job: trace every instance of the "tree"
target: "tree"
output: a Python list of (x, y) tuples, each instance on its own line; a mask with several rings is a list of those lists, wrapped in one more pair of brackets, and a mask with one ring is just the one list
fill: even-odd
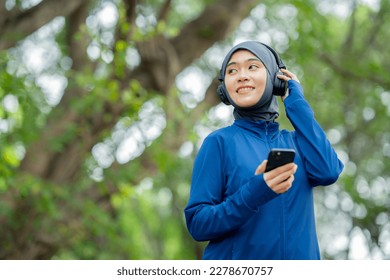
[[(325, 258), (353, 258), (353, 236), (365, 237), (369, 257), (385, 258), (390, 255), (386, 238), (390, 232), (388, 221), (389, 139), (387, 119), (389, 114), (389, 78), (383, 69), (389, 69), (385, 41), (390, 36), (384, 16), (389, 10), (389, 1), (381, 1), (379, 7), (341, 1), (347, 14), (337, 15), (320, 1), (290, 1), (285, 3), (253, 0), (237, 1), (230, 0), (174, 1), (167, 0), (139, 1), (101, 0), (65, 1), (43, 0), (38, 3), (26, 1), (5, 1), (0, 7), (0, 141), (0, 223), (0, 258), (13, 259), (185, 259), (200, 258), (203, 246), (191, 240), (184, 226), (183, 211), (188, 195), (193, 157), (206, 132), (232, 121), (220, 116), (227, 109), (219, 104), (216, 94), (218, 64), (233, 41), (252, 38), (265, 41), (275, 47), (300, 78), (318, 119), (326, 130), (346, 165), (346, 170), (336, 185), (316, 192), (321, 244)], [(45, 60), (34, 63), (38, 51), (44, 51)], [(339, 231), (328, 231), (335, 223), (339, 225)], [(289, 128), (282, 115), (281, 123)]]
[[(166, 122), (170, 125), (176, 117), (171, 108), (178, 101), (173, 88), (176, 75), (196, 59), (216, 41), (224, 39), (250, 11), (256, 1), (216, 1), (207, 6), (201, 1), (197, 2), (199, 12), (192, 20), (181, 18), (171, 1), (155, 1), (149, 4), (136, 1), (113, 2), (109, 1), (53, 1), (47, 0), (29, 8), (22, 8), (29, 3), (25, 0), (13, 7), (1, 6), (2, 27), (1, 49), (5, 49), (16, 45), (19, 41), (58, 16), (66, 20), (58, 35), (58, 42), (63, 56), (71, 60), (70, 69), (63, 71), (68, 83), (60, 103), (47, 113), (41, 113), (38, 108), (27, 108), (33, 104), (37, 107), (45, 105), (36, 103), (35, 97), (28, 94), (27, 88), (35, 85), (33, 80), (28, 84), (18, 81), (19, 92), (15, 92), (13, 85), (3, 86), (4, 94), (14, 92), (16, 96), (23, 96), (20, 115), (22, 124), (11, 133), (3, 137), (7, 144), (6, 148), (11, 149), (15, 140), (27, 150), (22, 160), (9, 168), (10, 162), (5, 161), (8, 174), (5, 183), (7, 208), (1, 222), (6, 225), (2, 233), (2, 258), (51, 258), (62, 245), (71, 243), (72, 233), (78, 233), (84, 222), (80, 217), (89, 203), (98, 203), (100, 209), (110, 210), (110, 199), (118, 190), (117, 183), (109, 179), (101, 184), (103, 189), (99, 189), (99, 184), (85, 178), (87, 174), (85, 166), (93, 146), (104, 139), (123, 117), (135, 117), (142, 103), (162, 95), (166, 100)], [(110, 32), (112, 39), (99, 38), (99, 34), (93, 34), (95, 30), (89, 31), (85, 23), (98, 7), (111, 4), (117, 6), (118, 18), (115, 26), (107, 30), (97, 30), (105, 35)], [(86, 55), (86, 49), (96, 43), (101, 51), (112, 57), (108, 63), (103, 59), (93, 60)], [(142, 63), (132, 69), (126, 66), (126, 54), (128, 50), (138, 51)], [(155, 174), (154, 160), (145, 156), (138, 161), (143, 174)], [(175, 133), (177, 137), (166, 146), (167, 151), (175, 151), (186, 135), (179, 135), (173, 126), (170, 133)], [(141, 177), (130, 175), (127, 184), (138, 185)], [(147, 16), (151, 17), (151, 23), (137, 24), (137, 18), (147, 21)], [(5, 73), (4, 85), (14, 79)], [(23, 135), (13, 136), (27, 132), (33, 134), (27, 137)], [(41, 117), (41, 124), (35, 121), (36, 117)], [(96, 77), (100, 69), (102, 77)], [(29, 109), (34, 111), (29, 115)]]
[[(324, 257), (344, 259), (355, 258), (389, 258), (387, 237), (389, 233), (388, 222), (390, 205), (388, 201), (389, 193), (389, 175), (388, 130), (389, 102), (388, 98), (389, 78), (383, 71), (389, 67), (385, 43), (390, 33), (381, 25), (386, 23), (384, 17), (389, 11), (389, 1), (379, 1), (376, 6), (359, 5), (357, 0), (347, 5), (344, 14), (335, 17), (318, 8), (321, 15), (309, 24), (304, 18), (308, 19), (308, 13), (302, 13), (299, 34), (313, 38), (309, 44), (297, 44), (298, 52), (308, 54), (313, 53), (315, 59), (308, 63), (303, 61), (304, 57), (296, 64), (303, 65), (307, 63), (305, 73), (318, 73), (310, 81), (305, 77), (306, 87), (316, 94), (311, 101), (316, 113), (323, 116), (321, 123), (328, 128), (328, 135), (340, 151), (340, 155), (346, 164), (342, 178), (333, 188), (329, 188), (318, 194), (318, 211), (321, 215), (321, 220), (327, 220), (321, 231)], [(363, 249), (361, 253), (357, 248), (356, 243)]]

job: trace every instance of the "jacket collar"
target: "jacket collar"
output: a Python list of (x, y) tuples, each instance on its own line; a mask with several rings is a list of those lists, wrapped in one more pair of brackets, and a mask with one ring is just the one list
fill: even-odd
[(235, 120), (234, 125), (238, 126), (260, 137), (264, 137), (264, 135), (268, 136), (272, 136), (279, 132), (279, 123), (277, 122), (263, 121), (265, 120), (256, 121), (252, 121), (241, 119), (237, 119), (239, 120)]

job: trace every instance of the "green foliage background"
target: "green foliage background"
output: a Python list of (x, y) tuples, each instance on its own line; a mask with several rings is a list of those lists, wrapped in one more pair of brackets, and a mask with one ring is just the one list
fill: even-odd
[[(88, 35), (98, 51), (97, 56), (88, 58), (100, 66), (93, 71), (87, 67), (76, 72), (71, 69), (64, 35), (67, 25), (60, 18), (39, 30), (14, 47), (0, 52), (0, 222), (8, 227), (1, 235), (0, 258), (9, 258), (18, 245), (36, 242), (33, 236), (42, 234), (56, 244), (50, 252), (37, 258), (66, 259), (194, 259), (201, 257), (204, 244), (193, 242), (185, 227), (183, 212), (189, 193), (192, 164), (201, 141), (207, 133), (232, 121), (222, 104), (203, 111), (197, 118), (191, 118), (191, 113), (203, 103), (203, 95), (217, 72), (224, 53), (235, 42), (247, 39), (261, 40), (275, 47), (290, 70), (298, 75), (305, 89), (305, 95), (344, 163), (345, 170), (337, 183), (329, 187), (316, 189), (317, 226), (323, 259), (390, 259), (390, 225), (389, 220), (390, 196), (390, 54), (387, 47), (390, 37), (390, 22), (384, 19), (390, 14), (389, 0), (373, 1), (368, 6), (362, 1), (261, 1), (226, 40), (219, 42), (176, 77), (176, 85), (167, 96), (145, 88), (136, 80), (129, 80), (125, 91), (111, 75), (124, 76), (125, 70), (136, 66), (135, 44), (157, 36), (174, 37), (185, 23), (195, 18), (213, 1), (199, 0), (173, 1), (169, 16), (163, 21), (155, 22), (155, 16), (163, 1), (143, 1), (137, 6), (139, 23), (130, 41), (118, 40), (113, 47), (105, 37), (114, 27), (102, 27), (95, 24), (86, 24), (78, 36)], [(92, 118), (103, 110), (104, 102), (125, 104), (126, 114), (111, 121), (112, 115), (107, 114), (102, 117), (117, 124), (113, 128), (101, 131), (100, 141), (83, 160), (81, 175), (74, 182), (61, 184), (21, 172), (20, 165), (31, 144), (42, 136), (50, 119), (61, 112), (38, 79), (45, 75), (57, 75), (64, 78), (66, 88), (79, 87), (88, 90), (89, 94), (71, 100), (69, 104), (76, 112)], [(51, 140), (48, 150), (61, 152), (79, 133), (89, 133), (88, 123), (73, 123), (61, 136)], [(29, 48), (45, 41), (46, 60), (39, 72), (23, 60)], [(132, 28), (123, 18), (124, 8), (119, 1), (113, 1), (118, 12), (116, 27), (124, 31)], [(125, 139), (131, 139), (130, 152), (123, 161), (118, 153)], [(111, 1), (96, 1), (90, 10), (92, 22), (93, 15)], [(291, 128), (282, 112), (280, 122), (287, 129)], [(109, 59), (112, 48), (116, 50), (115, 58)], [(27, 222), (30, 232), (22, 231)], [(143, 164), (146, 158), (153, 166)], [(199, 87), (198, 94), (190, 90)], [(24, 1), (17, 1), (15, 5), (22, 5)]]

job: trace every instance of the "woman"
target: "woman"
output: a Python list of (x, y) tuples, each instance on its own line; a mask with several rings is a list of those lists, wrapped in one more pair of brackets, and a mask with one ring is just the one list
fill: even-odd
[[(315, 118), (313, 112), (304, 97), (302, 88), (296, 76), (285, 68), (283, 63), (275, 51), (266, 45), (255, 41), (248, 41), (239, 44), (232, 48), (224, 59), (220, 73), (221, 84), (218, 91), (222, 101), (233, 106), (235, 120), (232, 125), (213, 132), (205, 139), (194, 163), (192, 182), (190, 196), (185, 212), (187, 228), (196, 241), (209, 241), (203, 256), (204, 259), (320, 259), (320, 253), (316, 233), (313, 194), (313, 187), (330, 185), (336, 181), (343, 168), (343, 166)], [(287, 164), (265, 173), (268, 154), (272, 148), (285, 148), (294, 149), (296, 153), (294, 163)], [(282, 95), (287, 116), (296, 131), (279, 130), (279, 124), (275, 121), (279, 114), (276, 95)], [(287, 94), (283, 88), (288, 86)]]

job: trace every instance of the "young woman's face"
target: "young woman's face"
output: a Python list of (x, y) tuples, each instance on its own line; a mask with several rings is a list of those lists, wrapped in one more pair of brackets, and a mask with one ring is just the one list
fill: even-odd
[(225, 76), (225, 85), (231, 99), (240, 107), (249, 107), (255, 105), (261, 98), (265, 90), (267, 73), (264, 64), (253, 54), (246, 50), (239, 50), (233, 54), (227, 65)]

